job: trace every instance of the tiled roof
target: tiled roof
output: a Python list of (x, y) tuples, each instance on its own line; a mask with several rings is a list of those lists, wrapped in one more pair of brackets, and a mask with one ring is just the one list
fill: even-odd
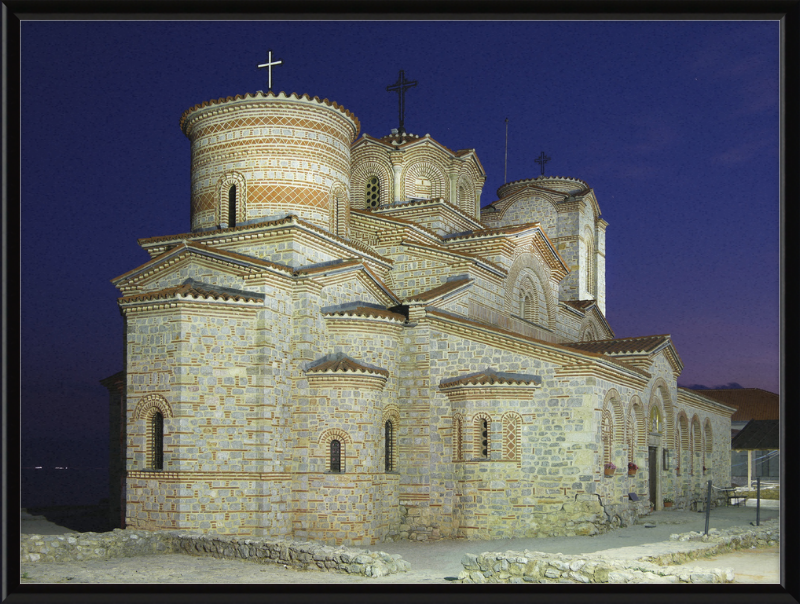
[(370, 248), (359, 242), (340, 237), (304, 220), (296, 215), (290, 214), (283, 218), (247, 224), (220, 229), (201, 231), (172, 235), (143, 238), (138, 240), (139, 245), (144, 247), (153, 244), (185, 241), (204, 238), (215, 238), (225, 235), (262, 229), (266, 227), (295, 223), (340, 243), (358, 250), (373, 258), (377, 258), (384, 262), (391, 264), (390, 260), (386, 259)]
[[(522, 179), (505, 183), (498, 188), (497, 194), (500, 198), (500, 191), (504, 188), (512, 188), (516, 185), (519, 185), (525, 183), (541, 186), (545, 181), (559, 181), (576, 182), (585, 186), (587, 190), (581, 192), (578, 196), (586, 195), (590, 189), (589, 185), (583, 180), (571, 177), (553, 176), (540, 176), (534, 178)], [(562, 194), (567, 194), (566, 192), (553, 190), (555, 192)]]
[(425, 199), (418, 199), (400, 202), (396, 202), (385, 206), (381, 206), (373, 211), (373, 213), (383, 214), (385, 212), (389, 212), (396, 209), (404, 209), (410, 207), (437, 204), (442, 204), (462, 216), (468, 218), (472, 223), (481, 224), (457, 206), (441, 197), (437, 198)]
[(525, 231), (540, 226), (540, 222), (533, 222), (520, 225), (515, 225), (493, 228), (489, 228), (479, 229), (462, 233), (458, 233), (444, 238), (446, 242), (448, 242), (482, 236), (491, 235), (513, 234)]
[[(429, 136), (431, 135), (420, 136), (407, 133), (404, 135), (399, 134), (395, 135), (389, 135), (376, 139), (385, 144), (401, 147), (427, 140), (433, 142), (441, 147), (451, 154), (456, 155), (454, 151)], [(399, 145), (394, 142), (399, 140)], [(471, 150), (463, 150), (467, 152)]]
[(241, 302), (262, 302), (264, 298), (256, 294), (249, 295), (229, 293), (224, 291), (218, 290), (206, 285), (199, 286), (198, 284), (191, 282), (187, 282), (182, 285), (145, 293), (126, 296), (119, 299), (120, 303), (138, 302), (171, 298), (178, 296), (186, 298), (190, 297), (196, 299), (210, 299)]
[(326, 316), (365, 317), (374, 317), (390, 319), (394, 321), (405, 322), (406, 318), (404, 315), (384, 309), (379, 309), (371, 307), (361, 306), (353, 308), (322, 313)]
[(423, 302), (432, 300), (440, 296), (457, 289), (472, 281), (467, 277), (448, 281), (432, 289), (406, 298), (406, 302)]
[(424, 226), (413, 221), (382, 213), (377, 213), (367, 210), (351, 209), (351, 214), (357, 214), (366, 217), (370, 217), (379, 220), (387, 221), (399, 224), (399, 225), (412, 227), (417, 230), (428, 236), (432, 239), (441, 242), (442, 238), (438, 234)]
[(470, 259), (492, 268), (506, 276), (508, 271), (501, 266), (481, 256), (460, 250), (429, 243), (425, 244), (415, 242), (403, 239), (402, 245), (417, 247), (422, 247), (429, 250), (442, 252), (448, 254)]
[(540, 376), (524, 374), (520, 374), (501, 372), (497, 372), (487, 367), (485, 371), (443, 380), (439, 384), (439, 388), (445, 388), (468, 385), (532, 385), (540, 386), (542, 381)]
[(280, 100), (304, 100), (313, 102), (337, 109), (355, 122), (357, 135), (360, 129), (360, 120), (351, 112), (335, 102), (331, 102), (327, 98), (320, 100), (319, 97), (311, 97), (307, 94), (299, 95), (295, 92), (288, 95), (283, 91), (276, 94), (270, 90), (266, 93), (259, 91), (255, 93), (249, 93), (211, 100), (196, 105), (185, 111), (180, 118), (181, 131), (189, 114), (203, 108), (235, 101), (251, 99), (261, 99), (274, 98)]
[(163, 252), (145, 263), (111, 280), (114, 284), (126, 278), (130, 277), (147, 269), (158, 265), (172, 256), (179, 255), (188, 251), (203, 254), (209, 254), (213, 256), (220, 256), (229, 260), (242, 261), (254, 266), (260, 266), (287, 274), (291, 274), (292, 270), (290, 267), (251, 256), (225, 250), (206, 245), (202, 243), (184, 242)]
[(738, 432), (731, 442), (731, 450), (778, 450), (780, 446), (779, 420), (750, 420), (742, 430)]
[(100, 383), (107, 388), (118, 386), (124, 384), (125, 378), (125, 372), (126, 371), (122, 370), (104, 379), (100, 380)]
[(779, 395), (771, 392), (756, 388), (738, 388), (736, 389), (700, 389), (691, 391), (716, 400), (738, 410), (731, 416), (731, 421), (768, 420), (779, 420)]
[(646, 354), (654, 351), (670, 339), (670, 335), (664, 335), (646, 336), (640, 337), (612, 339), (570, 343), (564, 343), (563, 345), (568, 347), (591, 352), (610, 355), (623, 354)]
[(320, 273), (358, 265), (361, 265), (361, 261), (357, 259), (345, 259), (344, 261), (328, 263), (324, 264), (298, 268), (294, 270), (293, 274), (297, 276), (304, 275), (308, 275)]
[(579, 349), (573, 349), (571, 344), (563, 343), (560, 344), (546, 341), (499, 327), (495, 325), (481, 322), (434, 309), (428, 309), (427, 314), (435, 317), (439, 317), (445, 319), (455, 320), (459, 323), (465, 325), (470, 325), (509, 337), (519, 338), (533, 343), (543, 345), (558, 350), (570, 353), (581, 353), (590, 357), (601, 358), (605, 361), (615, 366), (640, 375), (649, 378), (651, 374), (643, 370), (625, 363), (619, 362), (612, 357), (608, 357), (591, 351), (587, 351)]
[(574, 308), (579, 310), (584, 311), (597, 304), (595, 300), (562, 300), (562, 302)]
[(383, 369), (370, 367), (361, 364), (349, 357), (344, 355), (340, 358), (331, 360), (322, 363), (306, 370), (306, 373), (317, 374), (348, 373), (365, 374), (380, 375), (388, 378), (389, 372)]

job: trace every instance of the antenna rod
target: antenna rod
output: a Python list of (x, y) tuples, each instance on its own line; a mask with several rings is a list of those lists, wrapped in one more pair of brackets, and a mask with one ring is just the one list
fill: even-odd
[(505, 152), (505, 156), (504, 179), (504, 184), (507, 183), (507, 161), (508, 155), (507, 151), (508, 141), (508, 118), (505, 118), (506, 130)]

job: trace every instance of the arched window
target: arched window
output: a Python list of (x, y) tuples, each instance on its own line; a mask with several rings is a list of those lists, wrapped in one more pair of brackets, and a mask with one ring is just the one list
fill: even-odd
[(393, 458), (394, 452), (394, 427), (391, 420), (387, 420), (385, 423), (385, 471), (390, 472), (394, 471), (394, 462)]
[(228, 192), (228, 226), (232, 227), (236, 226), (236, 204), (237, 192), (236, 185), (232, 185)]
[(332, 440), (330, 444), (330, 472), (335, 473), (340, 473), (344, 471), (344, 468), (341, 443), (339, 440)]
[(601, 429), (601, 437), (603, 448), (603, 463), (604, 465), (612, 462), (613, 432), (613, 420), (612, 415), (609, 409), (605, 409), (602, 414)]
[(155, 412), (152, 416), (150, 421), (151, 451), (151, 468), (155, 470), (163, 470), (163, 415), (159, 412)]
[(535, 300), (532, 294), (528, 292), (524, 292), (522, 298), (521, 316), (525, 319), (532, 322), (536, 322), (537, 318)]
[(628, 416), (626, 433), (628, 454), (628, 463), (632, 463), (635, 464), (636, 442), (636, 420), (634, 410), (631, 409)]
[(489, 436), (490, 432), (490, 423), (488, 418), (484, 416), (479, 416), (474, 420), (475, 434), (475, 455), (477, 458), (488, 459), (490, 451), (490, 440)]
[(367, 208), (377, 208), (380, 204), (380, 182), (377, 176), (372, 176), (367, 180), (365, 195), (365, 204)]
[(663, 424), (659, 408), (654, 404), (651, 409), (650, 416), (650, 433), (662, 434)]

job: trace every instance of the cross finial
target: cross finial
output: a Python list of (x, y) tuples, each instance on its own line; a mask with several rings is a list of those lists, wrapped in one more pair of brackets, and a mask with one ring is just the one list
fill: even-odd
[(264, 68), (268, 68), (268, 91), (271, 91), (272, 86), (271, 73), (272, 67), (282, 64), (282, 60), (277, 60), (273, 63), (272, 56), (272, 51), (273, 50), (269, 49), (268, 54), (268, 62), (263, 64), (258, 65), (258, 69)]
[(398, 132), (401, 134), (405, 133), (404, 124), (405, 91), (409, 88), (413, 87), (417, 85), (417, 81), (405, 81), (404, 70), (400, 70), (398, 79), (396, 83), (387, 87), (386, 91), (396, 91), (399, 95), (399, 125)]
[(545, 165), (549, 160), (550, 162), (551, 158), (545, 155), (546, 154), (542, 151), (540, 156), (535, 160), (535, 162), (540, 164), (541, 168), (541, 175), (544, 176), (545, 169)]

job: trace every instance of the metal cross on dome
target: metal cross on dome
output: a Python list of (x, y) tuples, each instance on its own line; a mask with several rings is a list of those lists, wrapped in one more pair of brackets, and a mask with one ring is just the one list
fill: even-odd
[(272, 51), (273, 50), (269, 49), (268, 54), (268, 62), (263, 64), (258, 65), (258, 69), (267, 68), (268, 70), (268, 91), (270, 91), (272, 87), (271, 72), (273, 66), (282, 65), (282, 60), (277, 60), (273, 63), (272, 56)]
[(541, 168), (541, 175), (544, 176), (545, 169), (545, 165), (549, 160), (550, 162), (551, 158), (545, 155), (546, 154), (542, 151), (540, 156), (536, 159), (535, 158), (535, 162), (540, 164)]
[(400, 70), (398, 79), (396, 83), (387, 87), (386, 91), (396, 91), (399, 95), (399, 125), (398, 132), (401, 134), (405, 133), (404, 124), (405, 92), (408, 89), (417, 85), (417, 81), (411, 81), (405, 80), (404, 70)]

